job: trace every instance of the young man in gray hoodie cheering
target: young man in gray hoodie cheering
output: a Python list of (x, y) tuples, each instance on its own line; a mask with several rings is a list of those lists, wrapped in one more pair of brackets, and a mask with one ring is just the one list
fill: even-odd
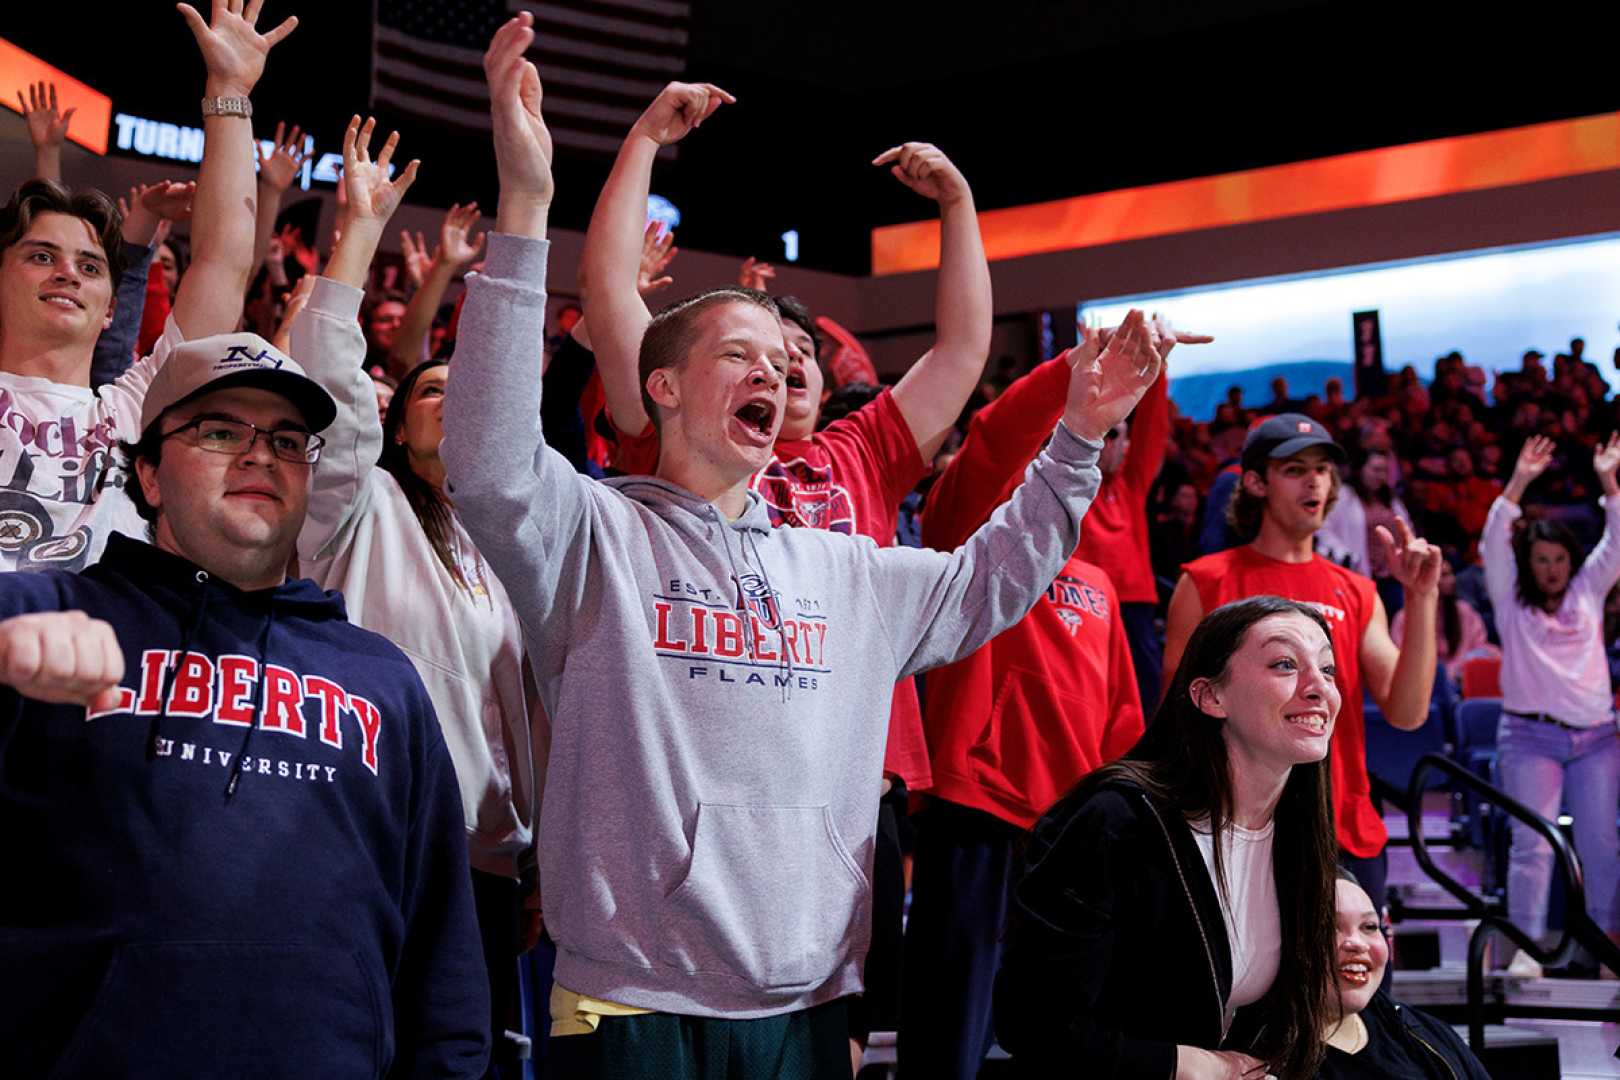
[[(858, 990), (870, 923), (868, 883), (890, 690), (896, 678), (961, 658), (1025, 615), (1073, 551), (1099, 475), (1094, 463), (1103, 438), (1159, 375), (1168, 345), (1133, 311), (1096, 361), (1072, 374), (1065, 414), (1015, 496), (954, 553), (878, 547), (861, 537), (773, 527), (748, 478), (769, 460), (784, 409), (787, 354), (775, 305), (766, 294), (726, 287), (680, 302), (651, 319), (622, 310), (584, 274), (587, 309), (598, 351), (636, 351), (648, 408), (662, 432), (658, 474), (599, 483), (580, 476), (541, 436), (538, 353), (544, 322), (551, 141), (540, 114), (541, 82), (523, 53), (533, 40), (532, 17), (522, 13), (498, 31), (486, 56), (501, 195), (484, 273), (470, 278), (444, 416), (443, 459), (456, 509), (522, 616), (553, 733), (542, 815), (541, 879), (547, 924), (558, 945), (551, 1051), (567, 1076), (674, 1077), (849, 1076), (850, 1062), (841, 998)], [(652, 157), (731, 99), (715, 86), (673, 84), (640, 117), (621, 153)]]

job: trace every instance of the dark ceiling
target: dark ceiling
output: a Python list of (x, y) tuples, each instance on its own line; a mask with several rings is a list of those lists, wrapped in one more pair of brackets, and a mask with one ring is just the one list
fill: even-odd
[[(693, 248), (778, 258), (782, 231), (798, 229), (804, 264), (853, 274), (867, 271), (870, 227), (928, 216), (929, 206), (866, 163), (881, 149), (907, 139), (934, 141), (953, 156), (971, 181), (982, 209), (1620, 109), (1615, 50), (1618, 5), (1537, 4), (1487, 16), (1484, 5), (1327, 3), (1322, 0), (1242, 0), (1220, 4), (1151, 0), (1074, 3), (918, 4), (885, 2), (775, 3), (692, 0), (689, 77), (717, 82), (741, 100), (683, 143), (678, 161), (661, 167), (653, 186), (683, 209), (680, 243)], [(159, 0), (93, 6), (95, 30), (70, 32), (38, 12), (7, 13), (0, 34), (113, 96), (117, 109), (187, 123), (201, 90), (201, 65), (179, 15)], [(313, 129), (319, 146), (334, 149), (348, 114), (365, 108), (369, 79), (369, 3), (335, 0), (318, 5), (269, 0), (264, 22), (296, 10), (303, 24), (276, 52), (255, 102), (262, 135), (282, 116)], [(440, 205), (473, 197), (492, 208), (496, 182), (485, 140), (403, 122), (402, 153), (424, 159), (413, 201)], [(555, 225), (582, 229), (609, 162), (589, 157), (559, 159)]]

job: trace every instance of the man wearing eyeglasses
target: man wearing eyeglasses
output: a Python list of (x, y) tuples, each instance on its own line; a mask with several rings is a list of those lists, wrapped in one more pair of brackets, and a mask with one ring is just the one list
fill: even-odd
[(83, 571), (0, 574), (0, 835), (7, 837), (7, 885), (0, 902), (0, 1075), (345, 1076), (412, 1075), (480, 1077), (489, 1051), (488, 988), (473, 911), (459, 786), (428, 696), (410, 662), (391, 642), (347, 622), (341, 596), (286, 577), (335, 400), (291, 359), (254, 334), (225, 334), (177, 345), (145, 395), (130, 489), (153, 543), (112, 535), (101, 560)]

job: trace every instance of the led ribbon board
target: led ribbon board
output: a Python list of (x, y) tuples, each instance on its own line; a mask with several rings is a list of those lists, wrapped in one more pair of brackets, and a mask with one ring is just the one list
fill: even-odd
[[(1276, 166), (982, 212), (978, 217), (988, 259), (998, 260), (1294, 216), (1409, 201), (1620, 168), (1620, 112), (1366, 151)], [(873, 229), (871, 241), (873, 275), (936, 269), (938, 265), (939, 225), (938, 219)]]

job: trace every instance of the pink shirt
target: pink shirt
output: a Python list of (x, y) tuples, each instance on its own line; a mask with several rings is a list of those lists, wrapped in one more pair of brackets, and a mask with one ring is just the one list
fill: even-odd
[(1604, 496), (1600, 501), (1605, 513), (1605, 533), (1574, 576), (1557, 611), (1551, 613), (1522, 605), (1516, 594), (1517, 568), (1511, 541), (1513, 522), (1523, 514), (1519, 505), (1499, 496), (1490, 508), (1481, 541), (1487, 588), (1492, 600), (1502, 651), (1501, 680), (1504, 710), (1547, 714), (1575, 727), (1592, 727), (1612, 721), (1613, 702), (1603, 639), (1605, 597), (1620, 575), (1620, 496)]

